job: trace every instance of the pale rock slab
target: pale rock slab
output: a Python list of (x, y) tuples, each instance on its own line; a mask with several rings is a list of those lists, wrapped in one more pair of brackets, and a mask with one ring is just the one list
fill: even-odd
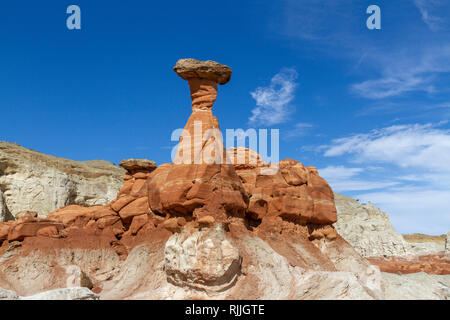
[(31, 296), (21, 297), (21, 300), (99, 300), (99, 296), (87, 288), (83, 287), (74, 287), (72, 288), (64, 288), (51, 290), (36, 294)]
[(447, 233), (445, 245), (445, 250), (446, 254), (450, 254), (450, 231)]
[(12, 291), (1, 288), (0, 289), (0, 300), (19, 300), (20, 298), (20, 296), (16, 293)]
[(0, 222), (5, 216), (5, 206), (2, 206), (2, 192), (7, 211), (14, 215), (25, 210), (37, 211), (41, 217), (45, 217), (52, 211), (71, 204), (76, 204), (84, 206), (105, 205), (114, 199), (123, 183), (123, 177), (125, 170), (106, 161), (98, 160), (80, 162), (47, 155), (7, 142), (0, 142)]
[(450, 275), (430, 275), (423, 272), (400, 275), (388, 273), (382, 273), (385, 290), (385, 298), (389, 300), (450, 300)]
[(338, 215), (338, 220), (334, 225), (339, 234), (354, 247), (356, 251), (364, 257), (397, 256), (407, 256), (414, 254), (411, 247), (393, 227), (387, 214), (375, 206), (370, 203), (366, 204), (361, 204), (357, 201), (348, 197), (335, 193), (335, 202)]
[(180, 233), (176, 233), (170, 237), (165, 246), (165, 250), (164, 269), (168, 276), (168, 280), (175, 285), (197, 287), (212, 291), (221, 291), (235, 282), (239, 274), (240, 268), (240, 260), (239, 251), (226, 236), (221, 224), (217, 224), (214, 228), (204, 228), (198, 231), (184, 230)]

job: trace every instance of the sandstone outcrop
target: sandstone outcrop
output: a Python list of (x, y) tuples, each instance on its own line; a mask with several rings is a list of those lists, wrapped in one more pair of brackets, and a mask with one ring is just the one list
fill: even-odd
[[(265, 163), (255, 152), (244, 148), (230, 149), (236, 166), (236, 171), (249, 195), (249, 205), (246, 213), (254, 220), (260, 220), (266, 217), (278, 217), (301, 224), (329, 225), (335, 222), (337, 218), (333, 192), (325, 180), (320, 177), (315, 167), (304, 167), (302, 163), (292, 159), (281, 160), (278, 165), (279, 169), (272, 174), (264, 174), (262, 169), (269, 169), (269, 165)], [(248, 163), (237, 160), (241, 158), (252, 162)], [(335, 231), (327, 236), (334, 237)], [(320, 233), (317, 229), (316, 234)]]
[(217, 85), (226, 83), (231, 75), (231, 68), (211, 61), (202, 62), (191, 59), (179, 60), (174, 69), (180, 77), (187, 80), (190, 88), (192, 103), (192, 113), (187, 122), (181, 135), (174, 163), (161, 166), (154, 171), (152, 176), (149, 180), (148, 202), (152, 211), (159, 215), (182, 216), (188, 221), (208, 216), (212, 217), (219, 222), (223, 222), (230, 216), (244, 216), (248, 201), (247, 195), (236, 173), (232, 164), (227, 163), (225, 150), (217, 118), (212, 115), (212, 107), (217, 95)]
[(3, 222), (9, 220), (13, 218), (7, 208), (5, 200), (3, 194), (3, 193), (0, 189), (0, 222)]
[(450, 232), (448, 232), (446, 236), (445, 249), (446, 254), (449, 254), (450, 252)]
[(415, 273), (403, 275), (388, 273), (382, 273), (384, 291), (386, 300), (450, 300), (450, 275), (432, 275), (422, 272)]
[(361, 204), (355, 200), (339, 194), (335, 194), (335, 200), (338, 213), (338, 221), (334, 225), (339, 233), (345, 239), (363, 256), (369, 259), (371, 263), (379, 267), (381, 271), (390, 273), (407, 274), (422, 272), (438, 275), (450, 275), (450, 258), (444, 254), (444, 241), (443, 236), (430, 236), (418, 234), (407, 235), (403, 236), (397, 233), (390, 222), (388, 215), (372, 204)]
[(194, 59), (180, 59), (174, 67), (174, 71), (181, 77), (185, 80), (196, 79), (202, 79), (211, 80), (221, 85), (226, 84), (230, 80), (232, 72), (231, 68), (229, 67), (210, 60), (206, 61), (201, 61)]
[(411, 249), (409, 245), (403, 238), (393, 227), (387, 214), (372, 204), (360, 204), (358, 201), (343, 195), (335, 194), (335, 200), (338, 217), (337, 221), (334, 225), (339, 234), (345, 239), (364, 257), (372, 257), (395, 256), (403, 257), (411, 255)]
[(402, 236), (409, 245), (411, 249), (412, 254), (416, 256), (421, 256), (437, 254), (441, 254), (445, 252), (445, 242), (446, 236), (445, 234), (438, 236), (433, 236), (421, 234), (406, 234)]
[(64, 288), (51, 290), (42, 292), (35, 295), (27, 296), (20, 296), (16, 293), (12, 291), (6, 290), (0, 288), (0, 300), (98, 300), (99, 296), (88, 289), (83, 287), (75, 287), (71, 288)]
[[(0, 221), (6, 220), (5, 211), (9, 220), (18, 213), (25, 210), (36, 211), (42, 217), (59, 208), (72, 204), (86, 206), (107, 204), (114, 199), (123, 182), (122, 177), (125, 170), (106, 161), (98, 160), (79, 162), (47, 155), (7, 142), (0, 142)], [(5, 206), (2, 207), (2, 192)]]
[[(230, 81), (231, 68), (210, 61), (180, 60), (174, 69), (191, 86), (192, 112), (181, 137), (174, 162), (158, 166), (144, 159), (130, 159), (120, 163), (125, 170), (121, 189), (110, 203), (86, 207), (74, 204), (53, 211), (45, 218), (23, 213), (18, 220), (0, 223), (0, 288), (0, 295), (14, 299), (244, 299), (383, 299), (385, 295), (382, 272), (352, 248), (336, 231), (333, 225), (337, 219), (333, 191), (313, 166), (304, 167), (302, 163), (291, 159), (282, 160), (275, 167), (264, 162), (256, 152), (246, 149), (234, 149), (227, 153), (224, 148), (218, 121), (212, 114), (212, 107), (217, 95), (217, 85)], [(236, 160), (242, 151), (244, 161)]]

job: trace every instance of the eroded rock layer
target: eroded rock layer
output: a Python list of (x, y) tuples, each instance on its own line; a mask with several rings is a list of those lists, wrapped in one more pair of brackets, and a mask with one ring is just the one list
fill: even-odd
[[(13, 298), (34, 296), (50, 289), (49, 296), (64, 295), (69, 291), (53, 291), (62, 288), (71, 288), (73, 296), (109, 299), (384, 299), (383, 277), (379, 270), (362, 257), (338, 234), (332, 224), (337, 221), (333, 192), (314, 167), (305, 167), (295, 160), (287, 159), (274, 166), (264, 163), (256, 152), (244, 149), (226, 153), (220, 135), (207, 133), (219, 129), (218, 121), (212, 114), (212, 105), (216, 98), (218, 84), (225, 84), (231, 76), (231, 69), (217, 63), (188, 60), (177, 63), (175, 71), (190, 84), (192, 101), (192, 114), (185, 127), (186, 134), (180, 140), (176, 162), (157, 167), (153, 162), (133, 158), (120, 164), (127, 170), (122, 187), (114, 200), (108, 204), (88, 207), (72, 205), (54, 211), (45, 218), (39, 218), (31, 212), (24, 213), (15, 221), (0, 223), (0, 289), (0, 295)], [(187, 136), (200, 136), (200, 141), (186, 142)], [(234, 161), (241, 150), (245, 161)], [(199, 132), (194, 120), (202, 121)], [(226, 162), (217, 162), (218, 156), (223, 157)], [(85, 287), (78, 296), (79, 287)]]
[(47, 155), (10, 143), (0, 141), (0, 221), (13, 219), (19, 213), (26, 210), (36, 212), (42, 217), (59, 208), (72, 204), (87, 206), (107, 204), (114, 199), (123, 182), (122, 177), (125, 170), (107, 161), (97, 160), (80, 162)]

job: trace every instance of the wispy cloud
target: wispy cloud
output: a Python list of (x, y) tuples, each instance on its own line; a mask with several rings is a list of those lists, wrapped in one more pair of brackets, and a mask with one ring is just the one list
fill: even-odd
[(416, 50), (412, 55), (410, 51), (402, 50), (382, 58), (380, 53), (371, 55), (370, 58), (374, 64), (380, 66), (381, 74), (380, 78), (366, 80), (352, 85), (351, 90), (355, 93), (363, 97), (371, 99), (382, 99), (392, 97), (400, 96), (410, 92), (420, 92), (433, 93), (440, 90), (436, 87), (436, 83), (440, 74), (446, 74), (450, 72), (450, 40), (444, 41), (438, 45), (430, 45), (426, 48), (420, 50)]
[[(326, 157), (341, 157), (349, 166), (330, 166), (320, 170), (319, 173), (326, 178), (335, 191), (342, 192), (353, 191), (353, 196), (364, 201), (371, 201), (389, 213), (393, 223), (400, 232), (427, 232), (436, 234), (445, 232), (450, 226), (450, 210), (449, 206), (450, 192), (450, 130), (442, 127), (447, 124), (443, 122), (436, 124), (412, 124), (392, 126), (334, 140), (327, 146), (320, 148)], [(373, 174), (372, 166), (382, 167)], [(359, 166), (354, 168), (356, 162)]]
[(421, 15), (422, 21), (428, 26), (431, 31), (437, 31), (441, 29), (443, 24), (443, 19), (433, 13), (442, 3), (442, 1), (438, 0), (414, 0), (414, 3), (419, 10)]
[(410, 125), (399, 125), (371, 131), (369, 134), (359, 134), (334, 140), (324, 154), (327, 157), (351, 154), (355, 157), (355, 161), (364, 162), (369, 161), (391, 163), (401, 167), (413, 167), (431, 170), (450, 171), (450, 130), (437, 128), (438, 125), (430, 124), (414, 124)]
[(422, 91), (430, 93), (434, 92), (435, 88), (429, 84), (431, 79), (430, 78), (426, 78), (414, 76), (408, 76), (404, 77), (389, 77), (372, 80), (368, 80), (352, 85), (352, 90), (363, 97), (374, 99), (380, 99), (394, 96), (413, 91)]
[(257, 107), (252, 110), (252, 116), (249, 118), (250, 124), (269, 125), (269, 126), (285, 122), (290, 112), (289, 103), (295, 98), (295, 89), (297, 85), (296, 80), (298, 75), (295, 69), (289, 68), (284, 68), (272, 78), (269, 86), (256, 88), (253, 92), (250, 93), (253, 98), (256, 102)]
[(366, 169), (360, 168), (354, 168), (342, 166), (329, 166), (318, 170), (320, 175), (327, 180), (327, 181), (332, 187), (335, 192), (355, 191), (372, 190), (381, 189), (394, 186), (400, 183), (396, 181), (373, 181), (357, 176), (365, 171), (371, 169), (367, 168)]
[[(300, 43), (302, 52), (314, 50), (328, 54), (335, 59), (340, 57), (351, 62), (353, 67), (349, 69), (353, 73), (363, 73), (362, 80), (349, 85), (351, 92), (368, 99), (383, 99), (402, 96), (416, 92), (429, 94), (439, 92), (447, 87), (440, 83), (439, 75), (450, 72), (450, 52), (449, 21), (443, 12), (450, 12), (450, 0), (416, 0), (399, 4), (395, 2), (386, 2), (382, 8), (382, 12), (391, 12), (389, 16), (383, 15), (390, 32), (380, 33), (375, 32), (369, 33), (362, 26), (366, 2), (361, 0), (339, 1), (315, 0), (286, 0), (279, 28), (293, 43)], [(403, 16), (399, 14), (403, 11), (409, 12), (406, 23)], [(420, 27), (423, 23), (420, 18), (426, 23), (426, 27)], [(413, 10), (419, 8), (420, 16)], [(304, 46), (307, 41), (311, 46)]]
[(287, 139), (304, 136), (307, 135), (310, 130), (310, 129), (314, 127), (312, 124), (308, 123), (298, 122), (300, 123), (296, 123), (293, 128), (286, 131), (287, 132), (283, 134), (283, 137), (287, 138)]

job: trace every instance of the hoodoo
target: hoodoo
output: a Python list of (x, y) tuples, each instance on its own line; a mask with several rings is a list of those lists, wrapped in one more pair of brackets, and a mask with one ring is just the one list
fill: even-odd
[[(120, 164), (126, 171), (123, 185), (115, 200), (106, 205), (89, 207), (73, 205), (52, 212), (45, 218), (22, 216), (17, 220), (0, 223), (0, 287), (23, 296), (66, 287), (74, 283), (88, 283), (101, 299), (375, 299), (382, 298), (380, 273), (340, 237), (332, 225), (337, 220), (333, 191), (315, 168), (291, 159), (281, 160), (271, 175), (265, 170), (269, 165), (254, 151), (242, 148), (225, 151), (217, 118), (212, 113), (218, 87), (231, 79), (231, 68), (213, 61), (182, 59), (175, 64), (174, 71), (189, 84), (192, 102), (192, 112), (181, 135), (174, 161), (157, 167), (154, 162), (143, 159), (128, 159)], [(68, 281), (67, 269), (79, 270), (90, 281)]]
[(149, 203), (152, 211), (173, 216), (181, 215), (187, 220), (198, 219), (210, 216), (216, 221), (224, 222), (229, 216), (237, 216), (244, 217), (248, 202), (248, 198), (241, 182), (234, 169), (233, 165), (227, 162), (227, 154), (223, 142), (217, 118), (212, 113), (212, 108), (217, 96), (217, 85), (227, 83), (231, 76), (231, 68), (212, 61), (200, 61), (193, 59), (182, 59), (176, 63), (174, 70), (181, 78), (188, 81), (192, 102), (192, 113), (185, 126), (179, 142), (176, 156), (173, 164), (161, 167), (157, 169), (149, 186)]

